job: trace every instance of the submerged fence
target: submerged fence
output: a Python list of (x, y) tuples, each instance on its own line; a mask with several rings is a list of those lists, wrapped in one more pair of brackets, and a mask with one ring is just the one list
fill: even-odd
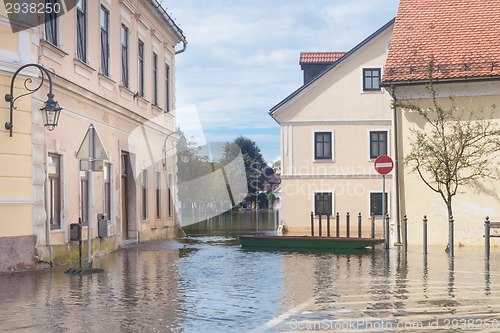
[[(315, 218), (319, 219), (318, 220), (318, 237), (323, 237), (323, 223), (326, 222), (326, 236), (329, 237), (341, 237), (340, 228), (340, 214), (338, 211), (334, 216), (326, 214), (314, 214), (312, 211), (310, 215), (311, 221), (311, 236), (315, 237)], [(347, 212), (345, 218), (345, 237), (351, 237), (351, 216), (349, 212)], [(358, 212), (357, 219), (357, 238), (362, 238), (362, 214)], [(376, 215), (372, 214), (370, 220), (370, 238), (375, 238), (375, 216)], [(332, 218), (336, 219), (335, 220), (335, 232), (334, 236), (332, 236), (331, 230)], [(384, 227), (384, 235), (385, 233), (385, 227), (386, 223), (383, 223)], [(387, 222), (390, 216), (386, 215)]]

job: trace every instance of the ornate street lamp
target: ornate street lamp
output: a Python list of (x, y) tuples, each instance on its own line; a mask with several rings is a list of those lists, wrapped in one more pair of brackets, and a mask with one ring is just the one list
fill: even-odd
[[(60, 113), (62, 109), (54, 99), (54, 95), (52, 92), (52, 81), (49, 72), (43, 66), (36, 64), (28, 64), (19, 68), (13, 75), (10, 88), (10, 94), (5, 94), (5, 100), (10, 103), (10, 121), (5, 123), (5, 128), (10, 131), (10, 137), (12, 137), (13, 123), (13, 110), (17, 108), (14, 104), (17, 99), (24, 96), (32, 94), (39, 90), (43, 84), (45, 77), (44, 73), (47, 75), (49, 82), (49, 93), (47, 94), (48, 98), (44, 105), (40, 110), (42, 111), (42, 115), (45, 127), (50, 131), (51, 131), (57, 126)], [(32, 78), (27, 78), (24, 83), (24, 88), (30, 92), (18, 96), (14, 99), (13, 92), (15, 79), (20, 71), (28, 67), (35, 67), (39, 69), (41, 74), (41, 82), (36, 88), (32, 89), (28, 88), (27, 84), (32, 82)]]
[[(168, 149), (166, 148), (167, 144), (167, 141), (170, 136), (176, 134), (180, 136), (182, 140), (186, 141), (186, 140), (182, 133), (178, 130), (172, 132), (166, 136), (163, 146), (163, 162), (164, 170), (166, 170), (166, 166), (167, 152), (170, 150), (175, 148), (175, 146)], [(193, 155), (192, 152), (187, 149), (179, 153), (179, 156), (182, 163), (188, 163), (192, 155)]]

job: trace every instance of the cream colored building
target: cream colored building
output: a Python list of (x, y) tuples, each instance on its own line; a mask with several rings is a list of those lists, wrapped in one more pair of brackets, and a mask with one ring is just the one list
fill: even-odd
[[(2, 129), (5, 153), (0, 157), (8, 160), (1, 175), (3, 197), (0, 236), (15, 236), (24, 235), (36, 241), (36, 255), (43, 261), (65, 262), (77, 258), (77, 242), (69, 241), (70, 224), (83, 220), (85, 226), (92, 218), (93, 249), (97, 252), (113, 250), (126, 242), (140, 241), (176, 235), (177, 227), (175, 208), (176, 159), (174, 145), (178, 137), (172, 134), (175, 130), (175, 54), (183, 52), (187, 43), (183, 33), (156, 0), (105, 0), (99, 1), (79, 0), (76, 7), (52, 20), (47, 16), (39, 18), (46, 23), (13, 35), (8, 26), (7, 18), (1, 13), (2, 31), (13, 43), (1, 45), (5, 52), (19, 53), (26, 52), (32, 57), (19, 57), (10, 62), (10, 71), (2, 71), (2, 92), (12, 71), (27, 63), (38, 63), (53, 73), (52, 78), (54, 98), (63, 109), (55, 131), (44, 130), (40, 109), (47, 97), (48, 88), (47, 83), (31, 97), (20, 98), (14, 113), (14, 131), (12, 139)], [(79, 160), (75, 156), (91, 123), (95, 127), (109, 156), (103, 163), (102, 172), (93, 172), (93, 200), (87, 200), (89, 173), (80, 170)], [(98, 238), (97, 213), (107, 213), (108, 224)], [(34, 84), (40, 82), (38, 70), (25, 73), (34, 76)], [(92, 206), (92, 216), (88, 216), (88, 205)], [(21, 86), (23, 81), (19, 77), (16, 85)], [(84, 225), (82, 234), (86, 237), (87, 231)]]
[[(381, 231), (382, 177), (374, 170), (374, 160), (380, 155), (393, 155), (392, 134), (392, 115), (390, 109), (391, 97), (380, 85), (391, 37), (394, 19), (346, 53), (313, 79), (305, 73), (305, 84), (273, 108), (269, 114), (281, 125), (282, 187), (282, 221), (291, 232), (308, 233), (310, 228), (310, 213), (334, 214), (340, 212), (342, 229), (345, 225), (345, 216), (349, 212), (351, 216), (351, 236), (357, 235), (357, 215), (362, 214), (363, 236), (369, 237), (370, 216), (373, 212), (377, 217), (377, 229)], [(386, 177), (388, 212), (393, 222), (395, 214), (392, 175)], [(344, 229), (340, 235), (346, 235)]]
[[(445, 108), (456, 107), (457, 112), (474, 109), (477, 115), (482, 108), (486, 116), (490, 114), (496, 123), (500, 117), (498, 107), (500, 100), (500, 68), (500, 48), (497, 40), (500, 23), (496, 9), (500, 1), (485, 2), (452, 0), (424, 3), (411, 0), (401, 0), (399, 8), (383, 80), (386, 88), (399, 102), (415, 104), (425, 110), (433, 107), (433, 100), (424, 85), (429, 81), (428, 68), (430, 57), (434, 56), (434, 86), (438, 103)], [(447, 246), (449, 226), (446, 206), (440, 195), (427, 187), (417, 173), (412, 171), (412, 167), (400, 164), (401, 212), (408, 215), (408, 239), (410, 245), (423, 243), (422, 221), (425, 214), (428, 219), (428, 244)], [(455, 246), (466, 245), (484, 246), (484, 220), (487, 215), (491, 221), (500, 221), (500, 181), (482, 178), (466, 186), (460, 186), (452, 201), (453, 210)], [(411, 129), (431, 131), (431, 126), (419, 115), (407, 109), (398, 108), (396, 122), (399, 132), (397, 139), (399, 156), (401, 160), (411, 152), (411, 143), (415, 137)], [(488, 156), (493, 166), (498, 165), (498, 156)], [(435, 186), (430, 174), (423, 175)], [(492, 246), (498, 244), (497, 239), (491, 239)], [(453, 20), (442, 20), (453, 15)], [(459, 6), (464, 9), (456, 11)], [(499, 176), (495, 170), (494, 176)]]
[[(13, 35), (3, 2), (0, 5), (0, 38), (2, 42), (0, 48), (0, 124), (0, 189), (0, 272), (4, 271), (19, 270), (31, 268), (35, 263), (35, 245), (36, 239), (33, 233), (33, 225), (32, 221), (34, 200), (32, 194), (32, 173), (31, 162), (32, 158), (31, 139), (31, 96), (27, 96), (18, 101), (14, 116), (17, 134), (10, 138), (9, 131), (2, 125), (10, 120), (9, 113), (9, 103), (4, 100), (4, 96), (10, 93), (10, 88), (12, 76), (22, 64), (36, 62), (36, 51), (30, 47), (34, 29), (21, 31)], [(31, 69), (23, 72), (15, 83), (14, 95), (18, 95), (25, 92), (23, 85), (24, 79), (35, 78), (38, 74), (38, 70)]]

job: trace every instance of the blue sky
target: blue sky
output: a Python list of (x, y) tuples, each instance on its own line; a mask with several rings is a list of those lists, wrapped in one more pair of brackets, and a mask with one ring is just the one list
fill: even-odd
[(162, 0), (163, 6), (183, 31), (188, 41), (187, 51), (176, 56), (176, 101), (178, 110), (185, 108), (197, 111), (207, 141), (212, 142), (230, 141), (241, 134), (255, 141), (261, 150), (266, 161), (271, 163), (280, 157), (280, 126), (267, 114), (270, 109), (302, 85), (302, 72), (298, 64), (300, 51), (348, 51), (395, 16), (399, 0), (192, 0)]

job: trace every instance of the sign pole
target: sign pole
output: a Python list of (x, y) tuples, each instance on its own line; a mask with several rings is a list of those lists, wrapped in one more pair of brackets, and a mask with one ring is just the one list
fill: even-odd
[(394, 164), (393, 160), (389, 156), (383, 155), (378, 157), (375, 161), (374, 166), (376, 171), (383, 176), (382, 208), (382, 215), (383, 235), (385, 239), (385, 249), (389, 249), (389, 240), (390, 236), (389, 223), (388, 218), (386, 218), (386, 213), (387, 207), (385, 200), (386, 196), (385, 183), (385, 175), (391, 172), (393, 168)]
[(88, 237), (88, 258), (87, 267), (91, 268), (92, 263), (91, 262), (91, 239), (92, 237), (91, 232), (93, 217), (93, 177), (92, 168), (95, 156), (94, 147), (94, 137), (93, 133), (92, 133), (94, 129), (92, 124), (89, 129), (91, 132), (89, 136), (89, 163), (90, 167), (88, 172), (87, 170), (87, 182), (88, 186), (87, 191), (88, 199), (87, 203)]
[(383, 219), (382, 219), (385, 231), (385, 235), (384, 235), (386, 240), (385, 244), (385, 248), (388, 249), (389, 247), (389, 229), (387, 224), (386, 226), (386, 216), (385, 197), (385, 192), (386, 194), (385, 187), (385, 173), (383, 176), (383, 188), (382, 203), (382, 207)]

